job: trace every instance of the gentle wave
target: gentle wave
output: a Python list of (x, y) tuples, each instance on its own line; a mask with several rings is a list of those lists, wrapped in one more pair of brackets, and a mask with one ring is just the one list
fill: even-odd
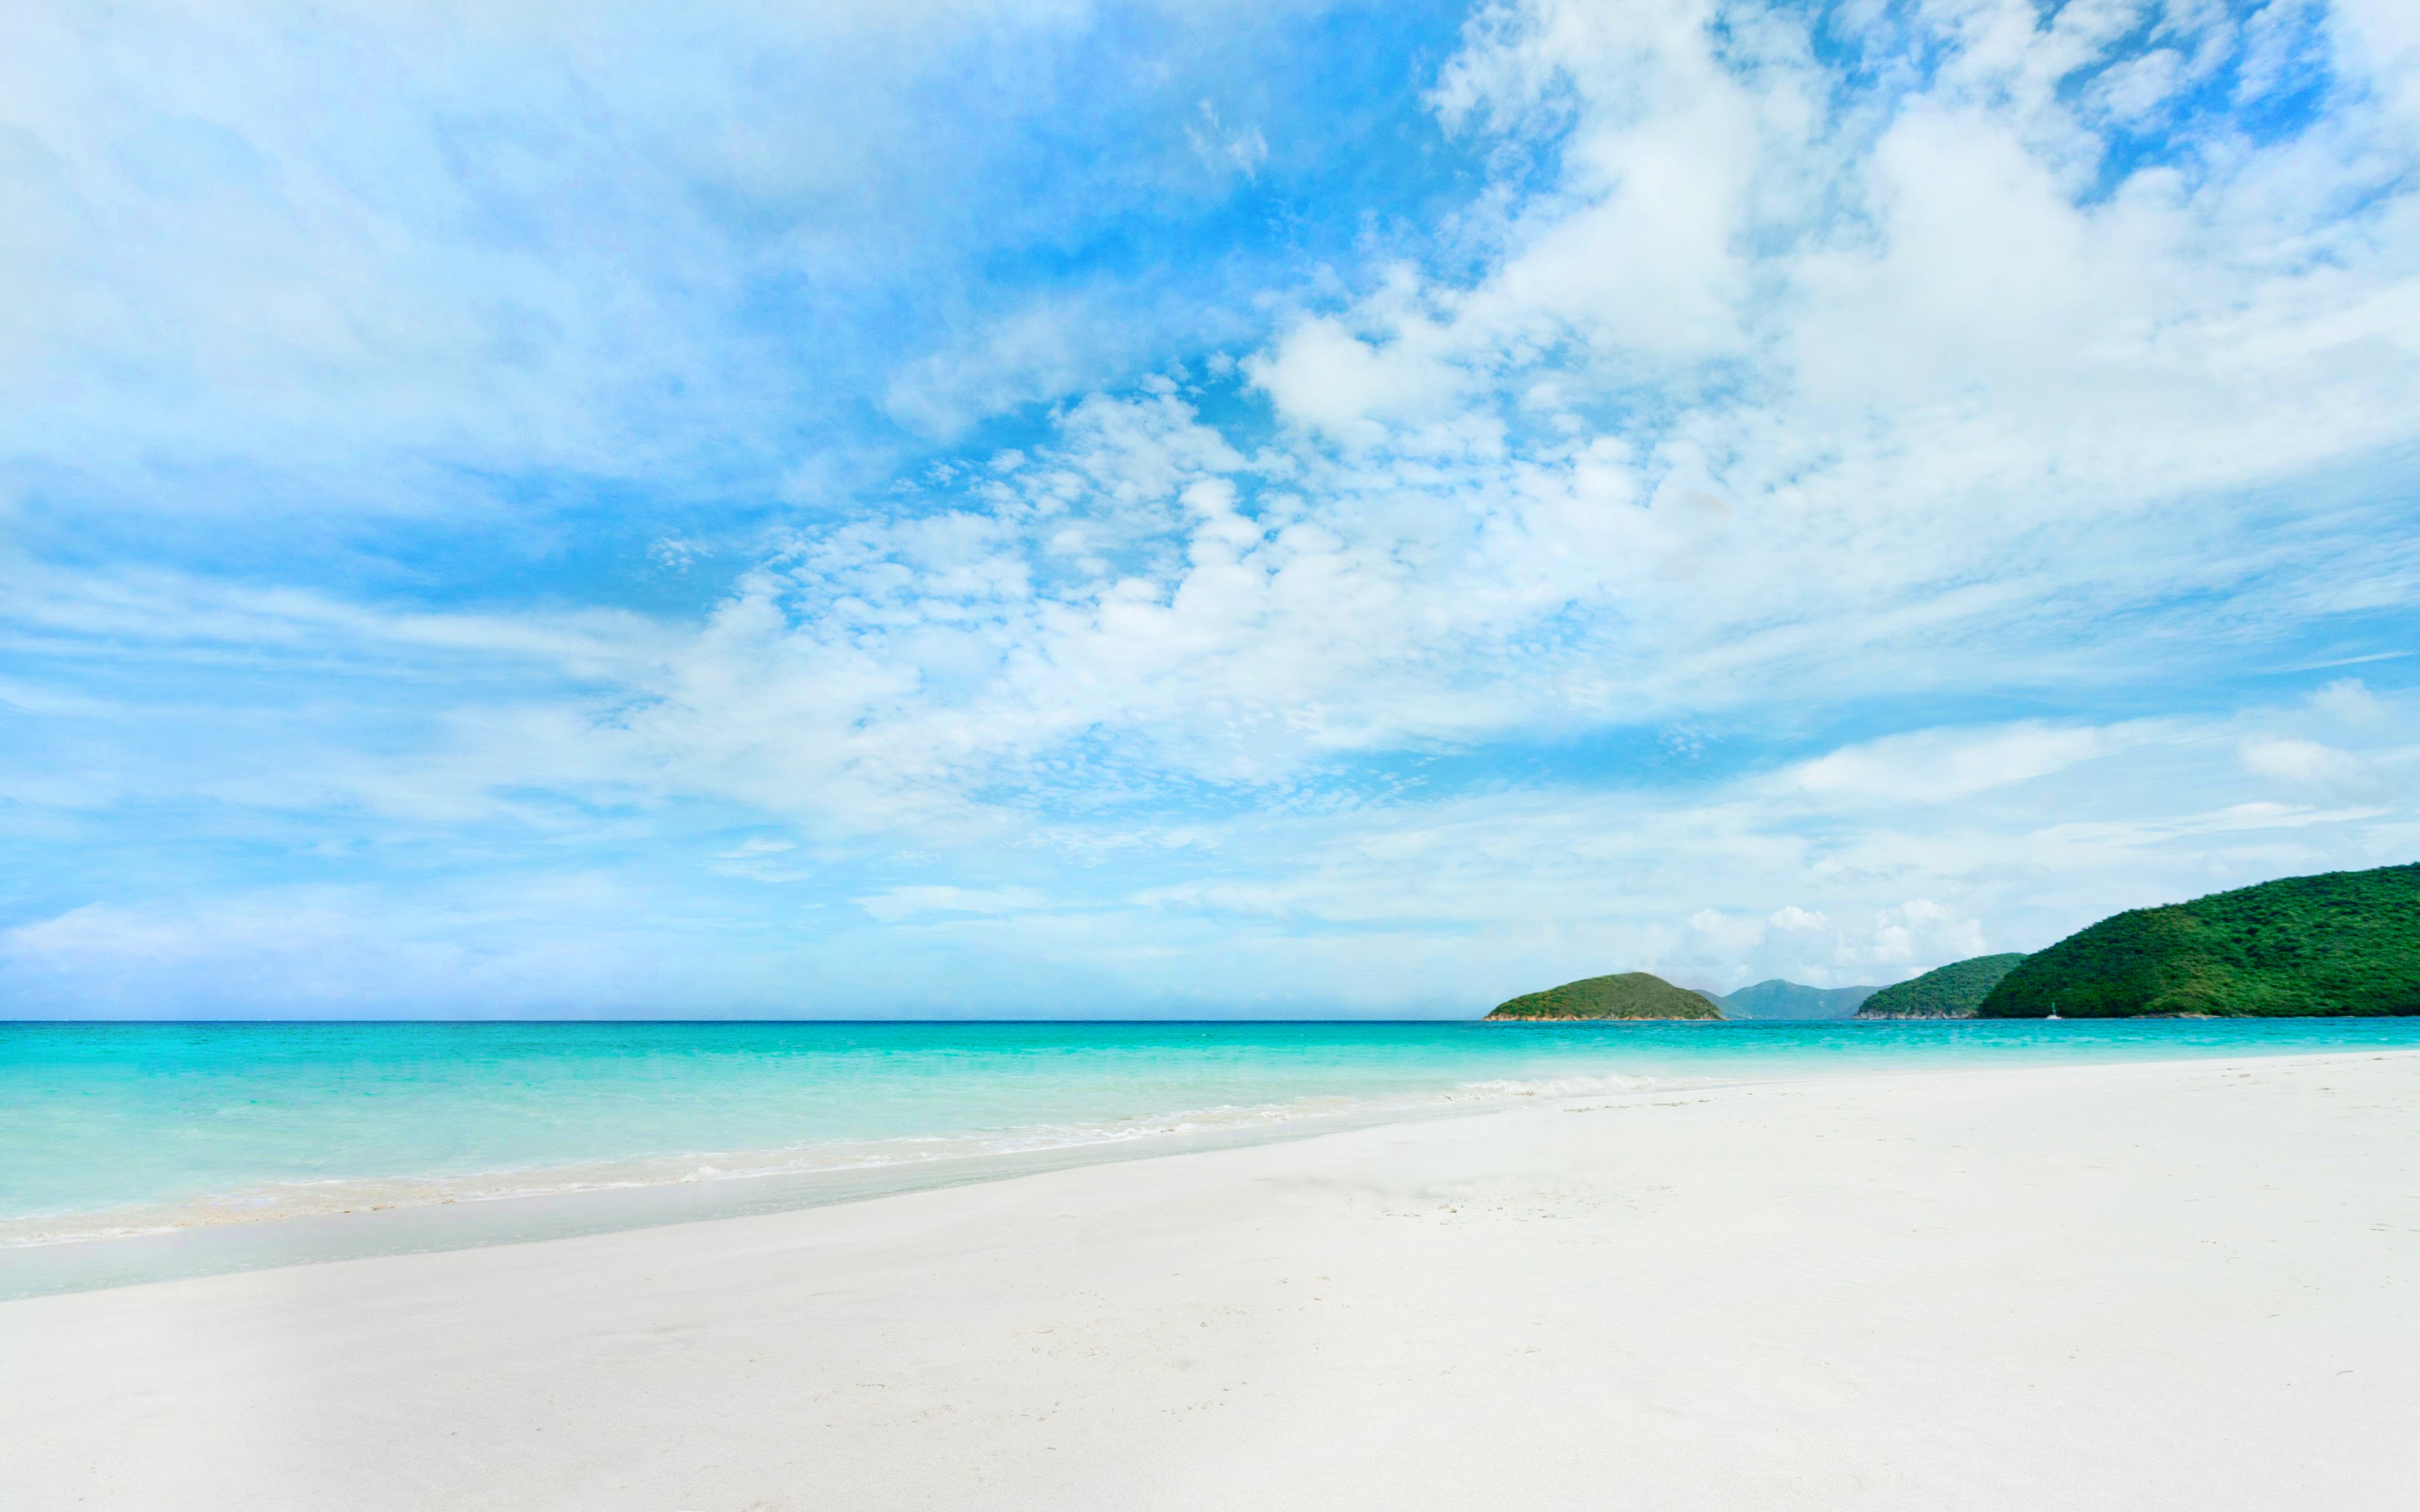
[(1465, 1082), (1439, 1093), (1385, 1098), (1324, 1097), (1252, 1106), (1218, 1106), (1093, 1123), (1040, 1124), (1001, 1131), (823, 1143), (772, 1149), (696, 1152), (431, 1176), (268, 1181), (177, 1202), (0, 1218), (0, 1249), (138, 1237), (196, 1227), (537, 1196), (780, 1176), (803, 1176), (974, 1157), (1021, 1154), (1262, 1129), (1323, 1119), (1381, 1119), (1528, 1099), (1634, 1093), (1705, 1083), (1710, 1078), (1630, 1075), (1577, 1075), (1532, 1080), (1497, 1079)]

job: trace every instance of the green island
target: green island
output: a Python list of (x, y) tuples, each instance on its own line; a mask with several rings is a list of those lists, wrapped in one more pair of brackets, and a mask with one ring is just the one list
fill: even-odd
[(1645, 971), (1594, 977), (1512, 998), (1485, 1015), (1495, 1021), (1799, 1019), (1854, 1016), (1861, 1020), (2086, 1017), (2420, 1015), (2420, 863), (2281, 879), (2190, 901), (2118, 913), (2033, 954), (2001, 953), (1957, 961), (1890, 987), (1818, 989), (1776, 979), (1725, 995), (1684, 989)]
[(1859, 1006), (1854, 1017), (1862, 1019), (1926, 1018), (1973, 1018), (2000, 981), (2028, 957), (2020, 952), (1981, 956), (1952, 963), (1874, 993)]
[(1719, 1020), (1725, 1015), (1705, 995), (1681, 988), (1647, 972), (1630, 972), (1586, 979), (1509, 999), (1485, 1015), (1488, 1021), (1547, 1020)]
[(1697, 989), (1717, 1004), (1726, 1018), (1763, 1021), (1810, 1021), (1850, 1018), (1867, 999), (1882, 989), (1868, 985), (1818, 988), (1776, 978), (1722, 994)]
[(1991, 1018), (2061, 1017), (2194, 1016), (2361, 1016), (2420, 1013), (2420, 863), (2284, 879), (2175, 904), (2119, 913), (2028, 957), (2000, 980), (1981, 1005), (1978, 1015)]

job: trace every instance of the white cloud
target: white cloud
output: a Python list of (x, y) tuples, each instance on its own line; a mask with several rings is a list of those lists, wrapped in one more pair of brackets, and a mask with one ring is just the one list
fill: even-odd
[(1384, 438), (1388, 422), (1431, 420), (1445, 411), (1465, 383), (1455, 370), (1435, 354), (1445, 342), (1435, 325), (1414, 318), (1396, 323), (1382, 351), (1330, 316), (1312, 316), (1298, 323), (1265, 353), (1248, 358), (1243, 367), (1255, 385), (1269, 394), (1279, 412), (1288, 420), (1341, 440), (1364, 444)]
[[(850, 502), (831, 456), (781, 459), (792, 495), (845, 506), (796, 517), (703, 613), (392, 609), (314, 592), (10, 561), (9, 646), (27, 657), (224, 676), (228, 699), (8, 691), (46, 733), (8, 790), (50, 815), (194, 799), (288, 823), (610, 845), (683, 812), (702, 872), (963, 949), (1038, 952), (1055, 977), (1130, 992), (1182, 956), (1204, 991), (1438, 1004), (1620, 965), (1869, 981), (1985, 948), (2028, 948), (2111, 908), (2317, 866), (2409, 858), (2411, 716), (2400, 695), (2353, 683), (2213, 714), (2220, 674), (2329, 655), (2420, 599), (2407, 471), (2420, 430), (2420, 204), (2410, 8), (2360, 2), (2329, 12), (2340, 78), (2305, 131), (2195, 117), (2149, 149), (2111, 122), (2181, 121), (2240, 39), (2217, 12), (2164, 12), (2146, 54), (2143, 8), (1992, 1), (1842, 19), (1823, 47), (1791, 9), (1535, 2), (1477, 20), (1433, 92), (1438, 117), (1500, 174), (1421, 244), (1377, 237), (1367, 263), (1272, 292), (1266, 339), (1111, 393), (1085, 393), (1120, 347), (1117, 301), (1080, 290), (951, 310), (945, 340), (886, 354), (857, 398), (934, 436), (1030, 401), (1055, 406), (1012, 450), (949, 459)], [(42, 374), (63, 342), (107, 353), (158, 327), (192, 332), (187, 379), (257, 401), (251, 449), (309, 448), (365, 392), (390, 398), (396, 454), (442, 435), (449, 464), (635, 468), (663, 414), (628, 396), (692, 383), (744, 437), (791, 433), (783, 384), (693, 340), (692, 315), (747, 306), (689, 255), (698, 225), (645, 220), (631, 304), (582, 305), (545, 253), (418, 239), (397, 252), (330, 186), (336, 168), (258, 113), (294, 110), (302, 70), (177, 150), (224, 153), (210, 193), (235, 194), (262, 142), (291, 197), (201, 250), (167, 246), (153, 201), (105, 171), (106, 131), (44, 147), (124, 199), (18, 219), (9, 278), (84, 257), (194, 257), (231, 270), (185, 304), (40, 308), (0, 352), (0, 381)], [(259, 888), (217, 914), (163, 898), (59, 909), (7, 936), (23, 971), (176, 974), (359, 957), (459, 982), (494, 975), (442, 940), (508, 935), (512, 910), (378, 924), (375, 899)], [(661, 121), (731, 193), (783, 205), (886, 195), (845, 154), (758, 149), (768, 102), (721, 103), (672, 69)], [(136, 418), (71, 393), (23, 456), (212, 455), (180, 404), (136, 393)], [(2266, 97), (2307, 63), (2276, 5), (2244, 28), (2240, 77)], [(913, 239), (882, 215), (861, 239), (784, 247), (810, 285)], [(1263, 171), (1268, 141), (1205, 112), (1190, 147), (1226, 172)], [(86, 121), (93, 80), (31, 81), (23, 110)], [(707, 579), (686, 536), (650, 528), (659, 563)], [(480, 355), (522, 316), (536, 334), (524, 362)], [(579, 936), (569, 903), (528, 922), (542, 943)], [(242, 681), (309, 665), (313, 700)], [(401, 257), (420, 296), (380, 304)], [(408, 170), (392, 193), (452, 196)], [(248, 366), (267, 339), (301, 361)], [(154, 286), (121, 261), (108, 286)]]
[(2096, 100), (2113, 114), (2129, 121), (2138, 121), (2165, 102), (2186, 79), (2187, 68), (2185, 56), (2172, 48), (2156, 49), (2104, 71), (2095, 85)]
[[(1115, 804), (1211, 784), (1282, 785), (1365, 753), (1432, 751), (1598, 726), (1684, 722), (1771, 702), (2133, 677), (2209, 639), (2252, 639), (2341, 607), (2400, 601), (2420, 586), (2420, 557), (2374, 495), (2276, 504), (2266, 485), (2380, 454), (2420, 429), (2420, 265), (2407, 195), (2342, 213), (2396, 140), (2352, 98), (2317, 143), (2239, 144), (2194, 182), (2149, 167), (2102, 200), (2088, 193), (2094, 129), (2052, 86), (2127, 27), (1993, 3), (1939, 22), (1943, 69), (1883, 102), (1841, 91), (1792, 13), (1729, 13), (1721, 40), (1695, 4), (1598, 9), (1544, 3), (1490, 17), (1436, 92), (1446, 120), (1550, 156), (1544, 188), (1481, 201), (1462, 233), (1494, 251), (1461, 282), (1389, 264), (1358, 301), (1292, 322), (1243, 365), (1293, 429), (1258, 447), (1205, 422), (1173, 380), (1076, 401), (1012, 465), (939, 471), (907, 499), (802, 528), (695, 628), (600, 618), (377, 617), (307, 594), (219, 591), (156, 633), (303, 641), (328, 627), (500, 652), (514, 640), (610, 687), (588, 723), (529, 742), (544, 763), (661, 792), (705, 793), (838, 829), (1016, 823), (1019, 802)], [(1963, 792), (2092, 758), (2094, 734), (2043, 725), (1942, 764), (1919, 746), (1844, 753), (1794, 774), (1807, 794), (1847, 801), (1902, 781)], [(1061, 334), (1090, 317), (1028, 311), (988, 359), (911, 364), (891, 400), (937, 428), (1067, 381)], [(88, 585), (37, 608), (49, 630), (122, 633), (174, 586), (99, 599)], [(2115, 644), (2104, 626), (2128, 614), (2158, 621), (2158, 640)], [(2296, 164), (2335, 186), (2280, 199), (2276, 175)], [(508, 749), (459, 768), (508, 781)], [(578, 715), (506, 717), (530, 731)]]
[[(2338, 756), (2406, 777), (2420, 761), (2420, 718), (2399, 695), (2347, 747), (2312, 760), (2284, 732), (2307, 714), (2299, 701), (2214, 720), (2121, 725), (2093, 747), (2108, 754), (2000, 786), (1916, 785), (1820, 807), (1767, 772), (1682, 787), (1563, 783), (1446, 795), (1406, 792), (1346, 805), (1247, 807), (1225, 816), (1056, 817), (1039, 829), (903, 857), (888, 845), (856, 849), (762, 832), (701, 847), (684, 871), (673, 834), (639, 832), (648, 861), (633, 874), (491, 874), (482, 841), (462, 860), (468, 878), (355, 887), (220, 887), (201, 902), (166, 896), (82, 906), (0, 933), (0, 986), (34, 1012), (58, 1002), (211, 1003), (243, 1011), (546, 1003), (639, 1012), (835, 1011), (1107, 1011), (1475, 1012), (1516, 991), (1608, 970), (1645, 969), (1721, 991), (1776, 975), (1824, 986), (1882, 982), (1984, 950), (2032, 949), (2109, 913), (2288, 874), (2386, 864), (2420, 855), (2420, 816), (2405, 802), (2343, 804), (2326, 789)], [(2039, 735), (2024, 727), (1933, 733), (1926, 747), (1951, 767)], [(814, 871), (798, 879), (752, 877), (753, 861)]]
[[(1194, 90), (1225, 90), (1244, 57), (1284, 76), (1305, 43), (1295, 5), (1222, 12), (1176, 3), (1119, 24), (1080, 0), (946, 0), (905, 7), (836, 0), (799, 11), (715, 1), (668, 11), (535, 0), (470, 12), (445, 0), (310, 11), (139, 0), (99, 12), (70, 0), (15, 5), (0, 82), (0, 283), (12, 296), (0, 333), (0, 452), (85, 510), (249, 518), (543, 513), (532, 478), (616, 483), (699, 509), (791, 479), (795, 497), (827, 506), (878, 480), (911, 448), (872, 409), (928, 437), (1160, 361), (1154, 344), (1236, 332), (1229, 288), (1204, 289), (1197, 258), (1168, 269), (1060, 266), (1042, 278), (1003, 277), (1002, 265), (1063, 248), (1071, 230), (1215, 207), (1230, 186), (1207, 183), (1183, 139)], [(1218, 128), (1209, 146), (1246, 185), (1268, 154), (1260, 126)]]
[(2368, 724), (2380, 718), (2385, 711), (2382, 703), (2358, 677), (2331, 680), (2313, 695), (2310, 702), (2315, 709), (2329, 717), (2357, 724)]
[(1266, 142), (1258, 127), (1229, 128), (1213, 102), (1204, 99), (1199, 105), (1200, 121), (1187, 123), (1185, 135), (1198, 156), (1216, 172), (1232, 172), (1251, 179), (1269, 155)]
[(2350, 752), (2309, 740), (2272, 735), (2246, 737), (2240, 749), (2245, 770), (2276, 780), (2290, 789), (2343, 801), (2384, 801), (2397, 795), (2403, 785), (2369, 761)]
[(1921, 898), (1867, 910), (1838, 921), (1825, 913), (1789, 904), (1758, 918), (1707, 910), (1691, 917), (1677, 947), (1657, 963), (1665, 972), (1724, 991), (1775, 978), (1827, 986), (1888, 984), (1944, 962), (1989, 952), (1989, 937), (1980, 920)]
[(2326, 24), (2337, 46), (2333, 63), (2349, 77), (2369, 83), (2412, 123), (2420, 126), (2420, 20), (2410, 7), (2396, 0), (2337, 0), (2326, 8)]
[(1916, 802), (1938, 802), (2039, 778), (2156, 737), (2163, 733), (2157, 726), (2061, 728), (2027, 723), (1987, 732), (1937, 731), (1890, 737), (1828, 753), (1781, 774), (1777, 780), (1828, 805), (1881, 801), (1896, 806)]

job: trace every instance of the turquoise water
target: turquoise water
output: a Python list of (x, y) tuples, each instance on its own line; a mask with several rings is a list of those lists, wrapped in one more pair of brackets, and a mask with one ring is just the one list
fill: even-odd
[(1863, 1072), (2420, 1047), (2420, 1020), (1943, 1024), (718, 1024), (0, 1025), (0, 1242), (16, 1243), (356, 1208), (826, 1169), (1262, 1128), (1321, 1116), (1410, 1116), (1525, 1096)]

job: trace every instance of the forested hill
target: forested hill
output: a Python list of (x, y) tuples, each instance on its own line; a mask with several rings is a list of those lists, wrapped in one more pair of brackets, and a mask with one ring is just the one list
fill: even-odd
[(2055, 1009), (2063, 1017), (2171, 1015), (2420, 1015), (2420, 863), (2369, 870), (2285, 879), (2175, 904), (2117, 914), (2026, 959), (1993, 988), (1979, 1011), (1986, 1017), (2042, 1017)]
[(1724, 1016), (1714, 1002), (1699, 993), (1680, 988), (1650, 973), (1634, 972), (1586, 979), (1507, 1000), (1485, 1016), (1490, 1020), (1624, 1019), (1719, 1019)]
[(1947, 964), (1904, 982), (1877, 991), (1859, 1007), (1857, 1018), (1969, 1018), (1977, 1015), (1983, 1002), (2004, 977), (2026, 958), (2022, 952), (1978, 957)]
[(1776, 978), (1722, 995), (1710, 994), (1729, 1018), (1758, 1020), (1804, 1020), (1849, 1018), (1878, 989), (1869, 985), (1821, 989)]

